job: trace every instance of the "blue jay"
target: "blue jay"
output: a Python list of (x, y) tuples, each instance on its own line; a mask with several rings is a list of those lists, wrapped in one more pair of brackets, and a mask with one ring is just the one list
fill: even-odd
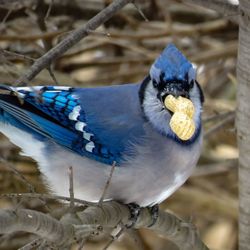
[[(68, 196), (68, 168), (73, 166), (74, 174), (74, 191), (75, 197), (89, 201), (99, 201), (111, 171), (112, 163), (116, 165), (105, 199), (112, 199), (126, 203), (135, 203), (141, 206), (153, 206), (163, 201), (182, 185), (191, 174), (199, 158), (202, 141), (201, 114), (203, 99), (203, 93), (196, 79), (196, 73), (194, 67), (174, 45), (169, 44), (151, 66), (148, 76), (139, 84), (129, 84), (92, 88), (82, 88), (55, 86), (15, 87), (0, 85), (0, 131), (8, 137), (10, 141), (22, 149), (23, 154), (32, 158), (37, 162), (48, 188), (56, 194)], [(171, 130), (169, 123), (173, 113), (164, 106), (164, 98), (170, 94), (177, 96), (183, 96), (191, 100), (195, 108), (193, 119), (196, 126), (194, 134), (189, 140), (182, 140)]]

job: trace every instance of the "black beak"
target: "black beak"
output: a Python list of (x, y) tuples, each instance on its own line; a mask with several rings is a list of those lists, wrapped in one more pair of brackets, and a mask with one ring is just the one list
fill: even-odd
[(164, 104), (164, 99), (165, 101), (166, 96), (171, 95), (175, 96), (173, 97), (177, 97), (181, 96), (187, 98), (189, 98), (189, 93), (187, 89), (185, 88), (183, 88), (183, 84), (179, 84), (173, 83), (175, 84), (170, 84), (166, 86), (163, 90), (159, 92), (158, 97), (163, 104)]

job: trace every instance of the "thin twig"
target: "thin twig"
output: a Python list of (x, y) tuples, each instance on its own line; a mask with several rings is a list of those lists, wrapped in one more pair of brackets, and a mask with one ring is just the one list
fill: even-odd
[(111, 235), (111, 239), (106, 245), (103, 249), (103, 250), (107, 250), (115, 241), (119, 239), (119, 238), (125, 231), (127, 229), (126, 226), (121, 223), (119, 224), (121, 224), (121, 228), (120, 229), (117, 233), (117, 234), (113, 236), (114, 235)]
[(59, 84), (53, 71), (51, 67), (51, 66), (50, 64), (47, 68), (48, 71), (50, 76), (51, 76), (52, 80), (54, 81), (56, 85), (60, 85)]
[(139, 13), (146, 22), (148, 22), (149, 21), (147, 17), (145, 15), (141, 9), (139, 5), (136, 4), (136, 2), (133, 2), (133, 4)]
[(1, 23), (2, 27), (3, 27), (11, 13), (12, 13), (12, 10), (10, 9), (8, 9), (8, 11), (4, 18), (3, 19)]
[(39, 34), (22, 35), (18, 34), (16, 35), (12, 35), (4, 34), (0, 35), (0, 41), (22, 41), (28, 43), (34, 43), (34, 41), (41, 39), (51, 40), (52, 39), (56, 37), (65, 33), (67, 31), (64, 29), (60, 29), (62, 30), (46, 32)]
[(50, 0), (49, 6), (47, 10), (46, 14), (44, 18), (44, 23), (45, 21), (46, 25), (51, 12), (53, 4), (54, 4), (54, 0)]
[[(23, 174), (22, 174), (10, 163), (4, 159), (5, 158), (0, 157), (0, 162), (3, 162), (5, 165), (6, 166), (19, 177), (20, 177), (20, 178), (28, 188), (29, 192), (33, 193), (31, 194), (36, 194), (35, 187), (25, 178)], [(44, 206), (48, 211), (52, 211), (51, 210), (42, 197), (38, 197), (38, 198)], [(23, 198), (25, 197), (19, 196), (19, 198)], [(17, 197), (18, 196), (14, 197), (17, 198)]]
[(224, 127), (225, 125), (226, 124), (230, 122), (234, 121), (235, 117), (235, 113), (233, 113), (229, 115), (220, 122), (208, 130), (204, 133), (204, 138), (207, 138), (208, 137), (215, 132), (220, 129)]
[(186, 2), (199, 5), (206, 8), (214, 10), (224, 15), (225, 16), (231, 17), (230, 20), (231, 18), (234, 22), (238, 22), (239, 10), (239, 3), (235, 3), (234, 5), (233, 1), (229, 0), (222, 0), (224, 1), (218, 0), (208, 0), (210, 1), (204, 0), (184, 0), (184, 2)]
[(233, 114), (235, 115), (235, 111), (230, 111), (226, 112), (220, 113), (217, 114), (206, 117), (205, 117), (202, 119), (203, 123), (207, 123), (213, 121), (221, 119), (224, 119)]
[(32, 62), (36, 61), (35, 60), (34, 58), (20, 54), (19, 54), (15, 52), (10, 51), (0, 48), (0, 53), (4, 55), (2, 56), (8, 57), (8, 59), (11, 58), (9, 59), (22, 60), (26, 60)]
[(105, 196), (109, 187), (113, 174), (114, 170), (115, 170), (116, 162), (114, 161), (111, 168), (109, 176), (106, 183), (101, 197), (98, 203), (99, 207), (100, 206), (102, 205), (105, 198)]
[[(37, 23), (39, 27), (42, 32), (47, 32), (48, 30), (46, 20), (46, 18), (48, 18), (52, 7), (53, 1), (54, 0), (51, 0), (51, 2), (47, 11), (47, 12), (44, 17), (43, 13), (38, 12), (37, 19)], [(42, 39), (42, 41), (44, 48), (46, 52), (50, 50), (52, 47), (52, 42), (53, 41), (49, 40)], [(56, 85), (58, 85), (58, 81), (57, 81), (55, 76), (52, 70), (52, 67), (50, 63), (46, 68), (48, 70), (49, 74)], [(37, 8), (43, 8), (45, 5), (44, 1), (40, 0), (38, 3)]]
[(233, 169), (237, 169), (236, 168), (238, 165), (238, 160), (237, 158), (235, 159), (229, 159), (222, 162), (206, 164), (198, 165), (192, 175), (192, 177), (199, 177), (208, 175), (212, 175), (220, 173), (227, 172)]
[(35, 189), (33, 185), (17, 170), (13, 165), (4, 159), (5, 158), (0, 157), (0, 162), (4, 163), (6, 167), (7, 167), (13, 172), (27, 185), (28, 189), (31, 193), (35, 193)]
[(69, 168), (69, 186), (70, 202), (70, 209), (73, 210), (75, 206), (74, 201), (74, 189), (73, 174), (73, 169), (71, 165)]
[[(0, 199), (3, 198), (12, 198), (10, 199), (16, 198), (20, 198), (24, 197), (29, 198), (36, 198), (44, 200), (58, 200), (70, 202), (70, 198), (68, 197), (53, 195), (46, 194), (32, 193), (9, 193), (7, 194), (0, 194)], [(74, 202), (81, 205), (90, 206), (98, 206), (98, 203), (90, 202), (75, 198), (74, 197)]]
[(127, 4), (131, 2), (131, 0), (117, 0), (112, 2), (109, 6), (104, 9), (91, 19), (84, 25), (85, 26), (75, 30), (71, 33), (64, 39), (58, 44), (37, 60), (24, 75), (19, 78), (16, 82), (17, 85), (25, 84), (25, 82), (32, 80), (41, 70), (45, 68), (54, 60), (60, 56), (68, 50), (82, 39), (88, 35), (90, 30), (94, 30), (113, 16), (116, 12), (122, 8)]
[(188, 25), (186, 24), (182, 26), (174, 24), (171, 27), (171, 28), (167, 26), (163, 29), (150, 32), (130, 32), (128, 31), (124, 32), (110, 31), (110, 36), (113, 38), (123, 38), (133, 40), (142, 40), (146, 39), (163, 38), (174, 34), (179, 36), (183, 35), (183, 36), (187, 35), (191, 36), (198, 33), (203, 34), (211, 33), (211, 32), (225, 28), (228, 24), (228, 21), (223, 19), (217, 19), (219, 20), (214, 20), (202, 23), (192, 24), (194, 25)]
[(110, 33), (101, 31), (89, 30), (89, 32), (88, 30), (89, 34), (97, 35), (106, 37), (110, 37), (111, 36)]
[(36, 250), (37, 248), (43, 241), (43, 239), (39, 238), (37, 239), (36, 239), (31, 242), (20, 248), (18, 249), (21, 250), (30, 250), (35, 248)]
[(79, 244), (78, 249), (79, 250), (83, 250), (84, 248), (84, 246), (86, 242), (85, 238), (84, 240), (83, 238)]

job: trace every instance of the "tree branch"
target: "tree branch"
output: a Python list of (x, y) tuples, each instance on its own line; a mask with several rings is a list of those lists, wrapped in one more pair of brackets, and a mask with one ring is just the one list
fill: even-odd
[(196, 4), (209, 9), (214, 10), (224, 15), (224, 16), (228, 16), (233, 21), (238, 23), (239, 9), (239, 3), (232, 3), (232, 1), (228, 0), (187, 0), (182, 0), (185, 2), (189, 3)]
[(74, 235), (74, 229), (72, 225), (61, 223), (55, 219), (51, 217), (40, 212), (35, 211), (26, 209), (20, 209), (14, 210), (8, 209), (10, 210), (0, 210), (0, 234), (5, 234), (19, 231), (23, 231), (33, 233), (38, 235), (45, 239), (54, 243), (55, 244), (60, 246), (66, 244), (72, 240)]
[[(121, 223), (125, 225), (129, 222), (130, 214), (127, 206), (113, 201), (105, 202), (101, 207), (97, 206), (92, 206), (82, 211), (76, 213), (76, 216), (65, 215), (60, 222), (43, 213), (27, 209), (9, 210), (0, 210), (0, 234), (4, 234), (19, 231), (24, 231), (34, 233), (58, 246), (68, 246), (80, 237), (82, 238), (86, 238), (96, 230), (110, 231), (110, 229), (114, 228)], [(152, 218), (147, 208), (142, 208), (139, 217), (134, 226), (136, 228), (148, 228), (172, 240), (180, 249), (191, 250), (209, 250), (202, 242), (192, 224), (184, 222), (173, 214), (161, 211), (159, 212), (159, 216), (156, 222), (153, 226), (149, 227), (152, 221)]]
[(87, 36), (87, 35), (109, 19), (119, 10), (129, 3), (134, 0), (115, 0), (108, 6), (87, 22), (85, 26), (75, 30), (72, 32), (64, 39), (58, 44), (38, 59), (30, 68), (25, 74), (18, 79), (16, 83), (19, 85), (29, 81), (33, 79), (39, 72), (50, 64), (54, 60), (70, 49), (73, 46), (77, 43), (83, 38)]
[(250, 57), (250, 4), (249, 0), (240, 0), (240, 10), (241, 14), (240, 18), (239, 35), (239, 47), (238, 51), (237, 74), (237, 79), (238, 83), (237, 90), (237, 111), (236, 115), (237, 135), (237, 139), (239, 150), (239, 250), (250, 250), (250, 187), (250, 181), (249, 183), (250, 175), (250, 132), (249, 128), (250, 118), (249, 114), (250, 110), (249, 100), (250, 96), (250, 86), (249, 82), (250, 76), (250, 63), (249, 65)]

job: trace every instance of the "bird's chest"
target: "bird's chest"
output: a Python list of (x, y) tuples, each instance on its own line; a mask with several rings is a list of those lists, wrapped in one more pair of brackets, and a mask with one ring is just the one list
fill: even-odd
[(176, 172), (179, 167), (184, 171), (186, 167), (196, 162), (200, 154), (201, 144), (202, 139), (200, 135), (197, 139), (193, 144), (187, 145), (183, 145), (171, 139), (157, 133), (152, 134), (140, 144), (134, 146), (135, 157), (131, 160), (130, 164), (137, 164), (145, 169), (148, 168), (152, 171), (152, 166), (155, 171), (153, 172), (161, 171), (172, 171)]
[[(176, 189), (182, 185), (191, 174), (199, 158), (201, 145), (201, 138), (199, 138), (195, 144), (188, 146), (183, 146), (169, 139), (160, 136), (156, 139), (147, 141), (143, 146), (138, 146), (136, 150), (138, 155), (130, 162), (131, 173), (130, 171), (130, 178), (134, 180), (134, 186), (130, 188), (138, 191), (136, 193), (141, 195), (134, 199), (139, 201), (141, 197), (145, 197), (139, 202), (143, 205), (149, 205), (159, 203), (172, 194)], [(148, 195), (143, 195), (144, 193)]]

